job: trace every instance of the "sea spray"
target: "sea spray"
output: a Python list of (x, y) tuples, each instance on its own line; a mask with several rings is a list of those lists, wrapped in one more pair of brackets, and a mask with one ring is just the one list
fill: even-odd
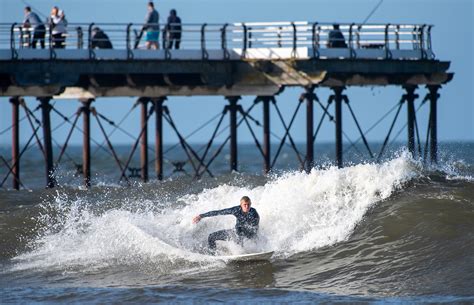
[[(91, 203), (84, 197), (74, 198), (58, 194), (48, 207), (56, 211), (48, 216), (45, 226), (53, 229), (47, 230), (34, 241), (36, 245), (34, 250), (15, 257), (15, 269), (43, 268), (78, 271), (94, 270), (113, 265), (131, 265), (143, 270), (151, 270), (155, 274), (181, 273), (187, 270), (220, 266), (213, 257), (202, 254), (207, 244), (207, 235), (216, 230), (232, 228), (236, 221), (231, 215), (203, 219), (199, 224), (191, 224), (192, 217), (203, 212), (237, 205), (241, 196), (246, 195), (250, 197), (261, 218), (259, 237), (257, 243), (246, 243), (243, 250), (233, 246), (229, 248), (231, 252), (240, 253), (245, 250), (258, 251), (275, 250), (279, 259), (297, 253), (335, 244), (349, 238), (354, 228), (362, 219), (367, 210), (376, 203), (388, 198), (408, 181), (422, 174), (419, 164), (410, 159), (405, 152), (398, 157), (380, 164), (363, 164), (340, 169), (333, 167), (313, 171), (309, 174), (298, 172), (287, 173), (275, 178), (263, 185), (255, 187), (237, 186), (225, 184), (193, 194), (175, 197), (159, 197), (137, 202), (130, 200), (106, 197)], [(105, 204), (111, 208), (105, 209), (99, 207)]]

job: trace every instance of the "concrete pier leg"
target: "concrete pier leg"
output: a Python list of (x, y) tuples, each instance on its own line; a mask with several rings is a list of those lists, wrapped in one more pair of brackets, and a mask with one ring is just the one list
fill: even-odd
[(313, 140), (314, 120), (314, 87), (309, 87), (311, 88), (306, 88), (306, 92), (305, 96), (306, 102), (306, 156), (305, 169), (308, 174), (311, 170), (314, 162), (314, 144)]
[(439, 97), (438, 91), (441, 86), (437, 85), (427, 85), (430, 92), (430, 114), (429, 118), (430, 122), (430, 159), (432, 163), (437, 163), (437, 152), (438, 148), (437, 135), (437, 101)]
[(90, 105), (95, 100), (91, 99), (84, 99), (79, 101), (82, 103), (81, 111), (83, 118), (83, 165), (82, 163), (83, 169), (83, 176), (84, 186), (88, 188), (91, 186), (91, 155), (90, 138), (91, 140), (90, 133)]
[(52, 143), (51, 125), (50, 118), (50, 112), (52, 108), (49, 102), (51, 99), (51, 97), (42, 97), (37, 99), (40, 101), (40, 106), (42, 110), (42, 121), (44, 145), (45, 154), (46, 176), (46, 187), (51, 188), (55, 186), (56, 182), (54, 176), (53, 156)]
[(146, 183), (148, 180), (148, 134), (147, 117), (149, 97), (148, 99), (143, 97), (139, 99), (141, 110), (141, 126), (140, 130), (142, 131), (141, 138), (140, 154), (141, 170), (141, 177), (142, 181)]
[(415, 153), (415, 109), (414, 102), (418, 95), (414, 93), (418, 86), (405, 86), (404, 89), (406, 90), (405, 99), (407, 103), (407, 123), (408, 149), (413, 157)]
[(264, 97), (262, 101), (263, 105), (263, 142), (264, 164), (264, 172), (267, 173), (271, 170), (271, 149), (270, 144), (271, 146), (270, 139), (270, 97)]
[(165, 97), (154, 99), (155, 111), (155, 169), (158, 181), (163, 179), (163, 104), (166, 99)]
[(237, 103), (241, 96), (231, 96), (226, 98), (229, 102), (230, 126), (230, 163), (231, 171), (238, 171), (238, 161), (237, 138), (237, 114), (238, 108)]
[(14, 190), (19, 190), (20, 186), (20, 163), (19, 154), (20, 150), (19, 145), (19, 109), (20, 101), (18, 97), (14, 97), (10, 99), (12, 106), (12, 175), (13, 179), (12, 184)]
[(342, 130), (343, 130), (342, 123), (342, 100), (343, 102), (342, 93), (345, 87), (333, 87), (332, 90), (334, 91), (335, 97), (334, 99), (335, 103), (335, 147), (336, 163), (339, 169), (343, 167), (343, 153)]

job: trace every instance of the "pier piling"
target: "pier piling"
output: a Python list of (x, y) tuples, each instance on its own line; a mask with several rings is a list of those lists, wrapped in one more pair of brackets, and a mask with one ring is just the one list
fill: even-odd
[(12, 166), (12, 185), (14, 190), (19, 190), (20, 186), (20, 163), (19, 154), (20, 150), (19, 145), (19, 108), (20, 102), (18, 97), (14, 97), (10, 99), (12, 106), (12, 162), (11, 160)]
[(145, 97), (141, 97), (138, 101), (140, 103), (141, 111), (141, 128), (142, 132), (141, 137), (140, 156), (141, 170), (141, 177), (142, 181), (146, 183), (148, 180), (148, 126), (147, 122), (148, 108), (148, 103), (150, 99)]
[(153, 100), (155, 108), (155, 167), (156, 175), (158, 180), (163, 180), (163, 104), (167, 97), (161, 97)]
[(440, 95), (437, 92), (441, 86), (437, 85), (428, 85), (427, 87), (430, 93), (429, 95), (430, 103), (430, 113), (429, 117), (430, 131), (430, 159), (432, 163), (437, 163), (437, 106), (437, 101)]
[(91, 111), (90, 106), (94, 99), (83, 99), (79, 101), (82, 103), (81, 111), (83, 118), (83, 159), (82, 170), (83, 174), (84, 186), (88, 188), (91, 186), (91, 154), (90, 143), (91, 139), (90, 132), (90, 115)]
[(342, 125), (342, 103), (343, 99), (342, 92), (344, 89), (344, 87), (333, 87), (332, 89), (334, 92), (335, 98), (334, 96), (335, 108), (335, 147), (336, 163), (339, 169), (343, 167), (343, 153), (342, 130), (343, 132)]
[(56, 185), (54, 174), (53, 158), (52, 141), (51, 127), (50, 114), (52, 107), (50, 104), (51, 97), (42, 97), (38, 98), (42, 112), (42, 119), (43, 135), (44, 143), (43, 143), (45, 154), (46, 178), (46, 188), (52, 188)]
[(230, 125), (230, 163), (231, 171), (238, 171), (238, 161), (237, 138), (237, 115), (238, 107), (237, 103), (241, 96), (230, 96), (225, 98), (229, 101), (229, 105)]

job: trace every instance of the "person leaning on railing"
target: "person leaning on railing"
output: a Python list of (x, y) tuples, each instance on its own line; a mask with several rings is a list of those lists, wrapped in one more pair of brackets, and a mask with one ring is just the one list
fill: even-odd
[(164, 36), (166, 37), (167, 41), (167, 46), (165, 46), (169, 49), (172, 49), (174, 44), (176, 50), (180, 48), (181, 35), (182, 31), (181, 20), (177, 15), (176, 9), (172, 9), (168, 18), (167, 21), (165, 28)]
[(328, 39), (327, 46), (329, 48), (346, 48), (348, 47), (345, 41), (344, 35), (343, 34), (340, 29), (339, 24), (334, 24), (333, 26), (333, 30), (330, 31), (328, 35)]
[(51, 31), (52, 36), (53, 48), (65, 48), (65, 42), (67, 30), (67, 21), (65, 17), (64, 11), (59, 10), (58, 7), (54, 6), (51, 12), (51, 16), (49, 17), (48, 22), (52, 30)]
[(31, 48), (36, 48), (37, 41), (39, 41), (42, 49), (44, 49), (45, 45), (45, 34), (46, 30), (44, 24), (36, 13), (32, 12), (31, 7), (26, 6), (24, 10), (25, 18), (23, 22), (23, 27), (27, 29), (31, 29), (33, 31), (33, 35), (31, 43)]

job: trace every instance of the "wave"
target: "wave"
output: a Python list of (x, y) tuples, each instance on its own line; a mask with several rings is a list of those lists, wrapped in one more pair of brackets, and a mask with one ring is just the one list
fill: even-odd
[(53, 201), (45, 203), (41, 221), (45, 230), (32, 242), (32, 250), (17, 256), (13, 260), (15, 270), (54, 268), (70, 270), (98, 269), (113, 265), (132, 265), (162, 274), (176, 273), (223, 265), (213, 257), (203, 254), (207, 241), (207, 235), (215, 230), (232, 228), (235, 222), (233, 216), (223, 216), (203, 219), (197, 226), (190, 221), (197, 214), (238, 204), (240, 198), (244, 195), (250, 196), (261, 218), (258, 242), (246, 242), (243, 247), (231, 244), (227, 250), (234, 254), (246, 251), (275, 251), (277, 259), (287, 258), (295, 254), (337, 244), (349, 238), (368, 210), (379, 202), (385, 200), (411, 180), (421, 175), (421, 165), (404, 154), (396, 158), (380, 164), (362, 164), (340, 169), (333, 167), (312, 170), (309, 174), (298, 172), (287, 173), (273, 179), (261, 186), (235, 186), (226, 184), (204, 190), (196, 194), (188, 194), (174, 198), (156, 193), (148, 200), (128, 201), (125, 187), (121, 192), (121, 196), (114, 198), (106, 195), (95, 198), (72, 198), (58, 192)]

